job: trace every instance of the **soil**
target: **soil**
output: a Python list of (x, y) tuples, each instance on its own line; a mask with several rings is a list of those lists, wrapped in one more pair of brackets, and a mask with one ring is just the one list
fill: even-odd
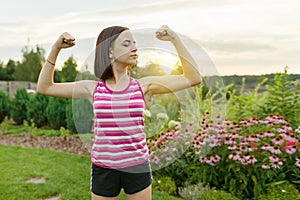
[(90, 155), (89, 151), (87, 149), (83, 143), (80, 139), (81, 138), (76, 138), (71, 136), (64, 139), (63, 137), (57, 136), (32, 136), (32, 135), (28, 133), (23, 133), (25, 134), (17, 135), (1, 135), (0, 138), (0, 145), (8, 145), (17, 146), (28, 147), (41, 148), (59, 151), (66, 152), (83, 155)]

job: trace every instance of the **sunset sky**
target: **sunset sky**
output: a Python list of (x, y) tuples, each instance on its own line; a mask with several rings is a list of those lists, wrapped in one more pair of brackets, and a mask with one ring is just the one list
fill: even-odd
[[(58, 64), (62, 64), (64, 60), (73, 55), (79, 66), (83, 64), (93, 50), (96, 38), (103, 28), (113, 25), (121, 25), (126, 26), (133, 30), (140, 30), (145, 29), (154, 30), (165, 23), (178, 33), (193, 39), (207, 54), (215, 65), (217, 72), (222, 75), (237, 74), (241, 75), (248, 74), (261, 74), (282, 72), (285, 65), (289, 66), (288, 72), (300, 74), (300, 0), (281, 1), (277, 0), (183, 0), (168, 0), (164, 1), (154, 0), (149, 1), (143, 0), (130, 0), (126, 1), (116, 0), (105, 1), (99, 0), (49, 0), (45, 1), (35, 0), (11, 0), (7, 1), (1, 0), (0, 25), (0, 61), (5, 63), (9, 58), (20, 60), (22, 56), (21, 50), (25, 45), (33, 46), (37, 44), (46, 49), (46, 57), (51, 45), (62, 32), (67, 31), (77, 39), (77, 45), (71, 49), (65, 50), (60, 54)], [(165, 59), (170, 59), (170, 56), (166, 55)], [(156, 60), (155, 54), (153, 60)]]

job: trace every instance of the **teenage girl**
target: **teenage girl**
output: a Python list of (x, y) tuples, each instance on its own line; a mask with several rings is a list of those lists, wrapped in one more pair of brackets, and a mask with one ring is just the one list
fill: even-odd
[(183, 71), (182, 75), (149, 76), (138, 79), (131, 78), (128, 72), (129, 67), (136, 64), (137, 60), (137, 50), (134, 38), (131, 32), (128, 28), (119, 26), (114, 26), (106, 28), (100, 33), (97, 39), (95, 55), (94, 70), (95, 76), (100, 80), (83, 80), (74, 82), (60, 83), (54, 83), (54, 69), (57, 57), (61, 49), (68, 48), (75, 45), (75, 38), (68, 33), (62, 33), (53, 45), (46, 61), (40, 73), (37, 86), (37, 91), (42, 94), (56, 97), (67, 98), (86, 98), (92, 103), (94, 112), (94, 128), (95, 140), (91, 152), (91, 160), (92, 164), (91, 175), (91, 191), (93, 200), (103, 200), (118, 199), (120, 191), (123, 187), (127, 200), (151, 200), (151, 183), (152, 179), (150, 166), (148, 161), (149, 157), (148, 149), (146, 143), (146, 137), (143, 130), (144, 126), (144, 116), (145, 104), (153, 95), (174, 92), (180, 90), (199, 84), (201, 81), (200, 73), (191, 55), (177, 34), (167, 26), (165, 24), (155, 32), (156, 36), (159, 40), (170, 41), (176, 49), (181, 61)]

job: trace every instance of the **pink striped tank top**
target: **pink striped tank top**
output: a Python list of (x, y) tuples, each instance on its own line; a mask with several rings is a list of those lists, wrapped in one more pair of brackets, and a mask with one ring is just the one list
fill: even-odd
[(130, 78), (130, 83), (123, 91), (113, 91), (106, 86), (105, 81), (101, 80), (97, 83), (93, 96), (94, 120), (94, 130), (95, 140), (91, 152), (92, 163), (98, 166), (106, 168), (123, 168), (145, 163), (149, 158), (148, 148), (146, 142), (146, 137), (144, 131), (144, 115), (145, 103), (143, 93), (139, 83), (135, 78)]

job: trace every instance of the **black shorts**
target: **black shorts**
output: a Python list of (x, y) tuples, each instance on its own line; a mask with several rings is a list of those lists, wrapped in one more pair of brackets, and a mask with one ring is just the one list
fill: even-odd
[(136, 166), (126, 168), (118, 169), (103, 168), (92, 164), (91, 177), (91, 192), (96, 195), (108, 197), (113, 197), (118, 196), (122, 187), (126, 194), (133, 194), (141, 191), (146, 188), (151, 184), (152, 180), (152, 175), (150, 166), (148, 161), (144, 163)]

